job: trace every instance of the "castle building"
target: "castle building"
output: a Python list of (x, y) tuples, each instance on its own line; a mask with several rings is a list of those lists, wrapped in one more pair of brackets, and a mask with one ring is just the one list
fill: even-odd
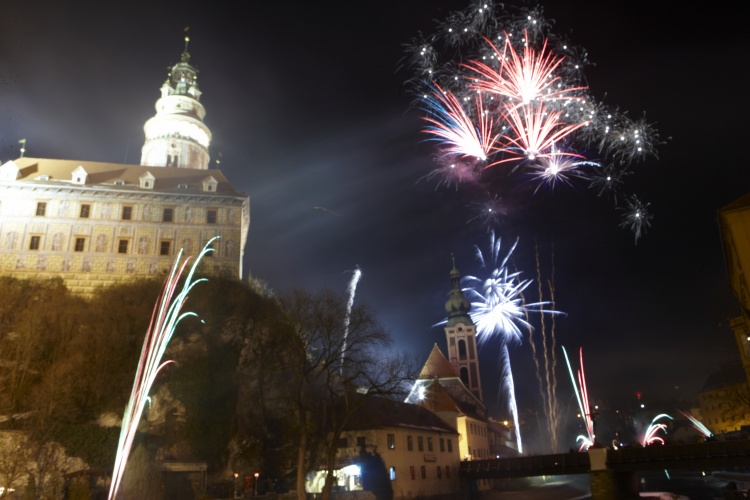
[(129, 280), (158, 276), (168, 271), (181, 249), (184, 255), (197, 255), (210, 240), (214, 250), (202, 262), (202, 272), (240, 277), (250, 220), (249, 197), (234, 189), (218, 169), (209, 169), (210, 130), (203, 122), (205, 110), (200, 100), (196, 69), (190, 64), (186, 38), (185, 48), (161, 89), (161, 95), (156, 104), (156, 113), (144, 126), (145, 138), (140, 165), (132, 165), (72, 160), (21, 157), (0, 166), (0, 275), (31, 279), (61, 277), (73, 293), (89, 294), (99, 287)]

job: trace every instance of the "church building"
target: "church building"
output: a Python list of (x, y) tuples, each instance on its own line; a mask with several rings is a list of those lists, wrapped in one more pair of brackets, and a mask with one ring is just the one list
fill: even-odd
[(209, 169), (211, 132), (203, 121), (206, 111), (201, 103), (197, 69), (191, 65), (186, 36), (184, 50), (161, 88), (161, 96), (156, 102), (156, 114), (144, 124), (145, 139), (140, 166), (87, 161), (22, 157), (0, 165), (0, 275), (29, 279), (62, 278), (69, 289), (76, 293), (91, 294), (96, 288), (129, 280), (158, 276), (168, 271), (178, 253), (196, 256), (214, 236), (213, 249), (202, 261), (202, 273), (240, 277), (250, 220), (249, 197), (235, 189), (218, 169)]

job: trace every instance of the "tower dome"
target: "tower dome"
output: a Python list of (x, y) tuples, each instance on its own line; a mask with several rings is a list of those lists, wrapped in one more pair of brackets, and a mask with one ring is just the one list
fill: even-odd
[(201, 93), (197, 81), (198, 70), (189, 63), (190, 55), (187, 50), (189, 37), (185, 36), (185, 47), (179, 62), (172, 66), (167, 79), (161, 87), (161, 96), (155, 103), (156, 114), (144, 124), (145, 142), (142, 150), (141, 165), (198, 169), (208, 169), (209, 161), (208, 149), (211, 139), (211, 132), (204, 123), (205, 109), (200, 102)]
[(445, 309), (448, 314), (446, 326), (453, 326), (460, 322), (470, 326), (473, 323), (469, 315), (469, 311), (471, 307), (469, 300), (465, 297), (460, 286), (460, 274), (455, 264), (455, 259), (453, 259), (453, 266), (450, 273), (452, 288), (449, 293), (449, 297), (445, 305)]

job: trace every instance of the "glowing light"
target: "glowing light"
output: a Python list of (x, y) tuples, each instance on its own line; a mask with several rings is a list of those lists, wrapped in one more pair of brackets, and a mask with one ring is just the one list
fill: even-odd
[(351, 279), (347, 288), (348, 297), (346, 315), (344, 319), (344, 337), (341, 350), (341, 365), (340, 370), (343, 374), (344, 364), (344, 360), (346, 351), (351, 315), (351, 311), (353, 306), (357, 285), (362, 275), (360, 268), (356, 267)]
[(168, 344), (179, 322), (186, 317), (195, 316), (192, 312), (180, 313), (184, 303), (193, 287), (206, 279), (193, 280), (194, 274), (201, 259), (208, 253), (213, 251), (212, 245), (217, 236), (208, 242), (195, 260), (189, 271), (180, 291), (175, 295), (182, 275), (191, 260), (189, 256), (182, 261), (182, 249), (178, 254), (158, 300), (155, 305), (150, 324), (145, 337), (131, 395), (124, 413), (108, 499), (113, 500), (116, 496), (122, 480), (128, 458), (141, 416), (145, 407), (151, 387), (160, 370), (172, 361), (161, 361)]
[(644, 447), (658, 443), (660, 444), (664, 444), (664, 439), (656, 435), (659, 432), (666, 434), (667, 428), (666, 424), (656, 422), (659, 420), (665, 418), (672, 420), (672, 417), (666, 414), (660, 414), (653, 418), (646, 430), (642, 439), (641, 443)]
[(693, 427), (706, 437), (710, 437), (714, 435), (704, 424), (688, 413), (683, 411), (679, 410), (677, 411), (684, 416), (690, 422)]
[(574, 374), (568, 356), (564, 346), (562, 348), (580, 411), (580, 416), (584, 419), (584, 423), (587, 434), (586, 436), (581, 435), (576, 438), (579, 443), (579, 451), (587, 450), (595, 443), (594, 414), (591, 412), (583, 363), (582, 346), (579, 350), (579, 368), (577, 372), (577, 378)]

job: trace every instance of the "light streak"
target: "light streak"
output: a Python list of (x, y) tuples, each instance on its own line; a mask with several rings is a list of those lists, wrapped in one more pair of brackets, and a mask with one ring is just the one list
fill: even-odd
[(553, 150), (551, 154), (540, 158), (535, 162), (528, 166), (531, 176), (540, 182), (535, 191), (536, 192), (543, 186), (547, 186), (554, 190), (559, 185), (571, 186), (573, 178), (584, 178), (586, 175), (581, 167), (588, 166), (599, 167), (598, 163), (585, 160), (582, 156), (567, 153), (565, 154), (556, 152), (553, 145)]
[(683, 415), (687, 419), (688, 419), (693, 427), (706, 437), (710, 437), (714, 435), (704, 424), (688, 413), (681, 410), (678, 410), (679, 413)]
[(659, 432), (666, 434), (667, 430), (666, 424), (656, 422), (659, 420), (665, 418), (672, 420), (672, 417), (667, 414), (660, 414), (653, 418), (646, 430), (642, 439), (641, 443), (644, 447), (658, 443), (663, 445), (664, 441), (662, 437), (655, 435)]
[(579, 368), (577, 372), (577, 378), (574, 374), (568, 356), (564, 346), (562, 348), (575, 394), (578, 404), (581, 416), (584, 420), (587, 436), (578, 436), (577, 441), (580, 441), (579, 451), (585, 450), (592, 446), (596, 441), (594, 425), (594, 414), (591, 412), (583, 363), (582, 346), (579, 350)]
[(205, 246), (192, 265), (179, 291), (179, 282), (191, 259), (189, 256), (182, 260), (182, 249), (178, 254), (158, 300), (155, 304), (150, 324), (145, 337), (130, 398), (124, 412), (108, 499), (113, 500), (118, 492), (135, 435), (153, 383), (160, 370), (172, 361), (161, 361), (168, 344), (177, 326), (183, 318), (197, 315), (191, 312), (180, 313), (191, 289), (197, 284), (207, 280), (203, 279), (193, 280), (194, 273), (203, 256), (213, 251), (212, 244), (218, 237), (213, 237)]
[(347, 344), (352, 308), (353, 306), (357, 285), (362, 275), (360, 268), (356, 266), (351, 279), (347, 288), (348, 297), (346, 315), (344, 319), (344, 337), (341, 350), (341, 363), (340, 372), (343, 373), (345, 356)]

